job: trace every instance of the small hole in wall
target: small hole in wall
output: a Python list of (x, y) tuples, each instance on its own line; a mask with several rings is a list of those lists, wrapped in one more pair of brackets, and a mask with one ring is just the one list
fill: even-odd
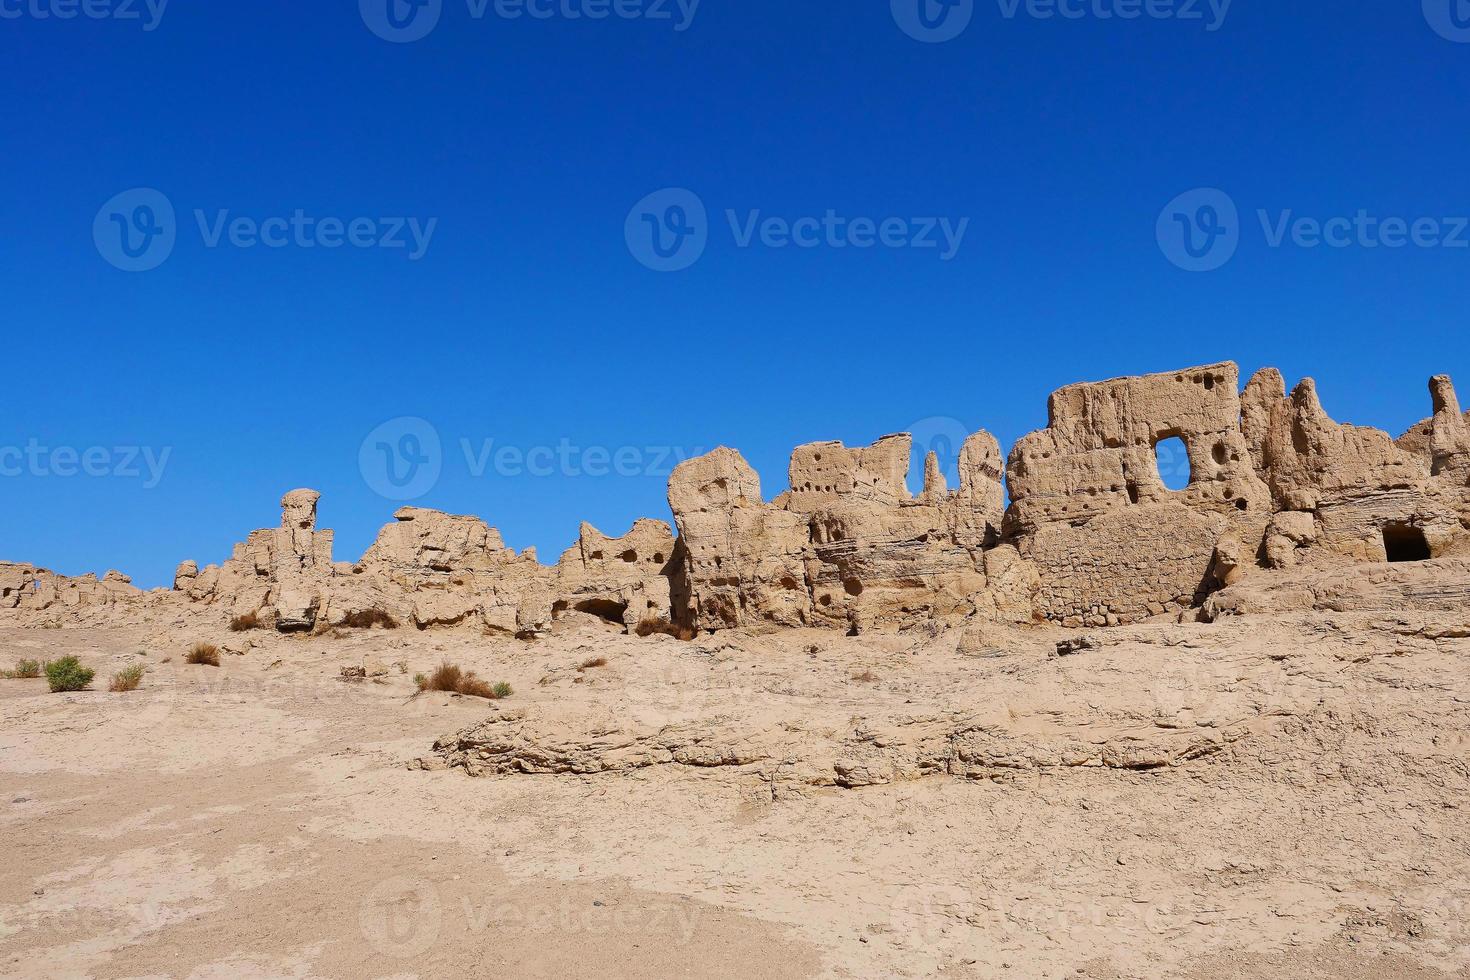
[(1383, 536), (1387, 560), (1391, 562), (1412, 562), (1428, 560), (1431, 556), (1431, 551), (1421, 528), (1406, 524), (1391, 524), (1384, 527)]
[(1248, 511), (1249, 507), (1248, 501), (1244, 499), (1238, 499), (1235, 503), (1236, 508), (1241, 512)]
[(1158, 441), (1155, 445), (1156, 460), (1159, 476), (1165, 487), (1172, 491), (1179, 491), (1188, 487), (1192, 481), (1191, 465), (1186, 445), (1181, 437), (1169, 437)]
[(653, 562), (657, 564), (662, 564), (665, 560), (665, 556), (661, 553), (656, 553), (653, 557)]
[(1203, 383), (1205, 390), (1212, 390), (1215, 385), (1215, 380), (1213, 376), (1205, 376)]
[(629, 563), (635, 563), (638, 557), (636, 551), (636, 550), (631, 549), (619, 554), (622, 561)]
[(1229, 456), (1227, 448), (1223, 443), (1218, 443), (1213, 447), (1212, 454), (1217, 465), (1224, 465), (1228, 460)]

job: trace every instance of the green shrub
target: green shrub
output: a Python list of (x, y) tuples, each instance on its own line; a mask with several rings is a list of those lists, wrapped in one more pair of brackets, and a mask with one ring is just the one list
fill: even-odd
[(41, 665), (37, 660), (23, 659), (18, 661), (16, 667), (12, 670), (0, 672), (0, 677), (7, 679), (31, 679), (39, 677), (41, 673)]
[(44, 669), (51, 692), (68, 692), (84, 690), (94, 679), (94, 671), (83, 667), (76, 656), (67, 656), (56, 661), (45, 663)]

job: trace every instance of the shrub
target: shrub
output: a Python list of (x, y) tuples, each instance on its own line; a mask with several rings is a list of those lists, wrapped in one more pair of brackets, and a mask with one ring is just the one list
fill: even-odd
[(186, 663), (196, 665), (204, 665), (219, 667), (220, 663), (219, 649), (214, 644), (206, 643), (198, 643), (191, 648), (185, 658)]
[(458, 693), (464, 696), (477, 697), (489, 700), (495, 700), (494, 687), (489, 683), (481, 679), (474, 673), (470, 672), (461, 679), (458, 688)]
[(14, 670), (4, 672), (5, 678), (20, 679), (34, 679), (41, 675), (42, 666), (37, 660), (23, 659), (18, 661)]
[(682, 641), (690, 641), (694, 639), (695, 634), (694, 630), (688, 627), (675, 625), (661, 618), (656, 617), (643, 620), (638, 626), (635, 631), (639, 637), (646, 637), (656, 634), (668, 635)]
[(145, 670), (144, 665), (136, 664), (128, 667), (112, 676), (109, 685), (109, 691), (116, 693), (135, 691), (141, 684)]
[(258, 614), (253, 611), (248, 613), (234, 617), (229, 624), (230, 631), (235, 632), (241, 632), (261, 628), (261, 623)]
[(420, 693), (431, 691), (445, 692), (493, 700), (509, 697), (513, 692), (511, 686), (503, 682), (490, 684), (482, 680), (473, 672), (465, 672), (458, 666), (445, 661), (430, 675), (418, 674), (413, 678)]
[(584, 672), (590, 669), (604, 667), (609, 663), (606, 657), (599, 656), (586, 660), (577, 668), (578, 672)]
[(375, 627), (380, 627), (386, 630), (396, 629), (399, 625), (392, 615), (383, 610), (374, 608), (352, 612), (344, 618), (342, 625), (353, 629), (371, 629)]
[(45, 663), (44, 669), (51, 692), (64, 692), (81, 691), (88, 687), (94, 678), (94, 671), (83, 667), (76, 656), (67, 656), (53, 662)]
[(873, 683), (878, 681), (879, 677), (870, 669), (866, 669), (858, 673), (854, 673), (851, 678), (854, 681), (866, 683)]

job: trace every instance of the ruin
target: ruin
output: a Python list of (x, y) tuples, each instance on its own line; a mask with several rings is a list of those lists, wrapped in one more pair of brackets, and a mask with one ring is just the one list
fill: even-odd
[[(1395, 439), (1383, 431), (1336, 422), (1326, 415), (1310, 378), (1288, 392), (1279, 371), (1262, 369), (1241, 388), (1237, 365), (1222, 362), (1173, 372), (1066, 386), (1051, 395), (1047, 427), (1020, 438), (1009, 454), (984, 430), (968, 437), (958, 455), (959, 486), (951, 490), (933, 453), (925, 461), (921, 493), (907, 487), (912, 438), (890, 434), (863, 448), (819, 441), (792, 452), (788, 488), (767, 502), (759, 476), (737, 451), (723, 447), (676, 467), (667, 496), (675, 525), (642, 518), (622, 537), (609, 537), (587, 523), (555, 566), (542, 565), (532, 549), (518, 554), (482, 519), (403, 506), (358, 562), (335, 561), (332, 532), (316, 528), (318, 493), (302, 489), (284, 495), (281, 526), (252, 532), (221, 565), (179, 564), (172, 589), (143, 592), (118, 572), (69, 579), (29, 564), (0, 563), (0, 618), (30, 622), (133, 619), (180, 608), (253, 619), (284, 632), (330, 629), (374, 610), (419, 629), (467, 627), (531, 639), (571, 613), (589, 614), (633, 631), (650, 624), (708, 631), (740, 627), (816, 626), (856, 633), (970, 619), (1102, 628), (1160, 616), (1207, 617), (1243, 608), (1220, 595), (1240, 583), (1294, 568), (1325, 572), (1359, 562), (1407, 565), (1470, 555), (1470, 416), (1462, 412), (1448, 376), (1429, 381), (1432, 415)], [(1162, 449), (1172, 441), (1181, 447), (1161, 473)]]

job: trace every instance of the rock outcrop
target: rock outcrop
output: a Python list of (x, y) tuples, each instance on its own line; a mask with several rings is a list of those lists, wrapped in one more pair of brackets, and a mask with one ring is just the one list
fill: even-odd
[[(981, 430), (959, 450), (957, 488), (950, 489), (935, 454), (925, 457), (920, 492), (909, 491), (911, 437), (891, 434), (864, 448), (823, 441), (796, 448), (790, 460), (788, 488), (767, 502), (759, 476), (737, 451), (725, 447), (676, 467), (667, 492), (675, 526), (645, 518), (615, 539), (583, 523), (577, 543), (552, 567), (506, 546), (499, 532), (478, 518), (404, 506), (357, 563), (333, 561), (333, 532), (317, 529), (318, 492), (302, 489), (283, 496), (281, 526), (252, 532), (220, 565), (179, 564), (170, 590), (139, 591), (119, 572), (69, 579), (30, 565), (0, 563), (0, 618), (61, 624), (78, 609), (100, 617), (138, 617), (156, 610), (212, 610), (290, 632), (389, 620), (421, 629), (466, 627), (524, 637), (541, 636), (563, 617), (584, 613), (630, 631), (817, 626), (860, 632), (975, 619), (1004, 622), (1048, 621), (1071, 627), (1115, 626), (1159, 615), (1212, 617), (1301, 594), (1270, 578), (1298, 567), (1323, 583), (1353, 563), (1426, 561), (1470, 557), (1470, 423), (1447, 376), (1430, 379), (1431, 416), (1400, 436), (1331, 420), (1309, 378), (1290, 391), (1275, 369), (1261, 370), (1241, 391), (1237, 366), (1223, 363), (1152, 375), (1071, 385), (1050, 396), (1048, 427), (1021, 438), (1004, 461), (998, 441)], [(1350, 592), (1354, 609), (1378, 602), (1399, 610), (1429, 592), (1398, 575), (1391, 589)], [(1188, 479), (1173, 490), (1160, 467), (1162, 445), (1172, 439), (1182, 446), (1172, 468)]]
[(762, 623), (835, 626), (851, 630), (903, 626), (926, 618), (963, 617), (976, 611), (975, 596), (986, 589), (984, 547), (997, 542), (1004, 509), (997, 442), (983, 431), (970, 437), (961, 451), (959, 490), (949, 493), (933, 459), (926, 460), (926, 487), (916, 500), (905, 486), (912, 443), (908, 435), (887, 436), (868, 447), (851, 449), (833, 441), (798, 447), (790, 463), (790, 489), (768, 504), (762, 501), (759, 477), (738, 453), (726, 447), (678, 466), (670, 479), (669, 500), (686, 554), (677, 591), (689, 599), (680, 614), (692, 627), (709, 630)]

